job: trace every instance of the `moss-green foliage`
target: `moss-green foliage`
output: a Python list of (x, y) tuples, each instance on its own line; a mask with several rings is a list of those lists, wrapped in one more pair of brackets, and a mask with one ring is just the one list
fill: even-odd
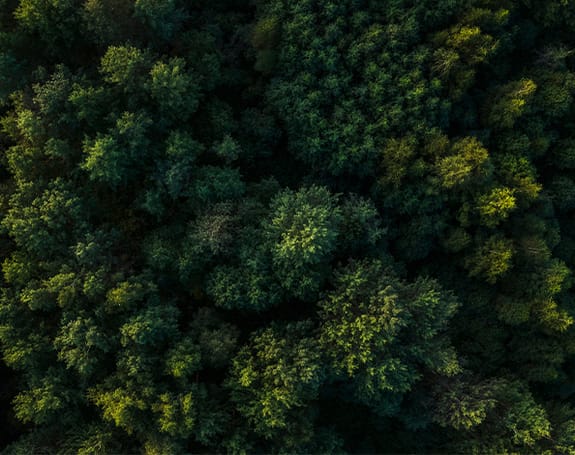
[(575, 261), (575, 38), (575, 2), (532, 0), (253, 0), (0, 0), (0, 429), (0, 451), (19, 454), (184, 453), (575, 453), (575, 308), (572, 284)]

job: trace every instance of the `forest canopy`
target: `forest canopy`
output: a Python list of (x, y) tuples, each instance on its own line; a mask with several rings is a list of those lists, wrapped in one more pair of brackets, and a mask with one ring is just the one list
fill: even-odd
[(0, 450), (7, 454), (364, 453), (575, 454), (575, 33), (575, 0), (0, 0)]

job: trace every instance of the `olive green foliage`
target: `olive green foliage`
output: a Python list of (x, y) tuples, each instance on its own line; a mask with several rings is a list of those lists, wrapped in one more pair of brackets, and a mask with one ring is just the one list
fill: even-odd
[(0, 0), (0, 452), (17, 454), (188, 453), (364, 453), (575, 454), (575, 296), (572, 289), (575, 264), (575, 2), (571, 0), (253, 0)]

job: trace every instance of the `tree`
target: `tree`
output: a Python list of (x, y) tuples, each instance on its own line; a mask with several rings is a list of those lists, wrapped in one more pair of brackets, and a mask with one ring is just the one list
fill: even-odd
[(169, 41), (180, 28), (182, 22), (188, 17), (182, 8), (178, 8), (178, 2), (175, 0), (152, 1), (148, 0), (136, 0), (134, 4), (134, 16), (142, 21), (151, 31), (150, 35), (155, 39), (161, 42)]
[(465, 264), (469, 271), (470, 276), (479, 276), (485, 278), (488, 283), (495, 283), (499, 277), (503, 275), (511, 268), (514, 251), (513, 243), (509, 240), (497, 235), (490, 237), (477, 247), (474, 253), (466, 259)]
[(320, 304), (320, 345), (328, 357), (335, 379), (352, 381), (355, 400), (375, 408), (377, 412), (389, 415), (396, 414), (403, 395), (409, 392), (425, 373), (450, 376), (458, 372), (460, 368), (456, 355), (448, 340), (441, 332), (455, 312), (458, 305), (452, 296), (441, 291), (433, 281), (422, 279), (410, 284), (402, 283), (391, 270), (377, 260), (352, 263), (337, 273), (333, 289)]
[(475, 183), (480, 178), (484, 176), (488, 176), (491, 170), (489, 166), (489, 156), (488, 152), (476, 138), (468, 137), (455, 142), (452, 146), (450, 155), (442, 158), (436, 163), (437, 172), (440, 178), (441, 184), (448, 189), (470, 183)]
[(197, 108), (199, 95), (199, 86), (193, 74), (186, 70), (186, 64), (184, 59), (180, 58), (174, 58), (165, 63), (161, 61), (156, 62), (152, 67), (150, 71), (150, 82), (146, 85), (153, 100), (158, 104), (159, 114), (162, 118), (178, 119), (185, 122), (189, 117)]
[(274, 271), (284, 288), (294, 296), (303, 299), (308, 299), (317, 294), (326, 276), (326, 266), (335, 247), (338, 237), (338, 228), (341, 221), (341, 212), (337, 204), (337, 197), (330, 194), (326, 188), (318, 187), (309, 187), (296, 192), (286, 191), (277, 196), (271, 203), (271, 216), (265, 227), (266, 240), (270, 243)]
[[(447, 425), (466, 430), (466, 439), (457, 441), (451, 449), (474, 453), (485, 451), (504, 451), (520, 449), (533, 449), (550, 437), (551, 426), (544, 408), (538, 404), (520, 381), (496, 380), (473, 384), (466, 384), (460, 381), (453, 384), (449, 392), (442, 397), (436, 418), (441, 425)], [(489, 431), (489, 435), (486, 439), (478, 435), (482, 428)]]
[(56, 180), (37, 196), (30, 198), (29, 191), (33, 189), (33, 184), (27, 184), (22, 192), (14, 195), (11, 209), (2, 220), (2, 225), (22, 248), (31, 255), (40, 258), (49, 258), (53, 255), (64, 251), (70, 238), (85, 227), (82, 200), (71, 191), (63, 180)]
[(113, 188), (126, 184), (130, 179), (135, 177), (136, 165), (144, 156), (148, 143), (146, 132), (151, 123), (150, 119), (142, 114), (136, 114), (126, 111), (116, 122), (116, 127), (111, 130), (110, 134), (100, 135), (93, 139), (84, 140), (83, 151), (86, 156), (81, 166), (83, 170), (87, 171), (91, 180), (104, 183)]
[(133, 46), (129, 45), (127, 46), (110, 46), (102, 58), (100, 66), (100, 70), (106, 82), (117, 85), (126, 91), (133, 92), (141, 88), (144, 80), (152, 64), (150, 54)]
[(120, 45), (125, 39), (125, 37), (132, 37), (139, 28), (137, 22), (133, 16), (134, 10), (134, 6), (133, 2), (122, 0), (88, 0), (83, 3), (83, 7), (81, 12), (82, 18), (81, 24), (85, 27), (87, 38), (92, 41), (103, 47), (110, 45)]
[[(233, 362), (230, 379), (227, 384), (233, 401), (237, 409), (248, 421), (251, 427), (259, 434), (268, 439), (300, 431), (298, 425), (309, 426), (311, 417), (308, 407), (317, 396), (323, 377), (323, 372), (317, 342), (309, 334), (311, 327), (309, 323), (303, 322), (280, 327), (269, 328), (255, 335), (247, 346), (240, 351)], [(308, 428), (306, 432), (309, 438), (311, 434)], [(299, 443), (306, 443), (305, 439)]]
[(492, 96), (494, 101), (489, 103), (486, 108), (485, 122), (487, 126), (494, 128), (512, 128), (519, 117), (525, 113), (529, 108), (529, 104), (533, 98), (538, 85), (533, 81), (529, 79), (522, 79), (522, 80), (511, 82), (500, 88)]
[(478, 209), (482, 224), (488, 227), (494, 227), (499, 223), (507, 218), (509, 214), (516, 206), (516, 201), (513, 190), (504, 187), (502, 188), (495, 188), (487, 194), (479, 196), (478, 201)]
[(42, 0), (24, 0), (19, 2), (18, 6), (14, 12), (14, 16), (26, 31), (32, 33), (43, 42), (45, 43), (47, 53), (61, 58), (65, 52), (69, 52), (72, 48), (71, 44), (78, 38), (79, 32), (78, 27), (79, 23), (76, 6), (74, 0), (59, 0), (47, 2)]

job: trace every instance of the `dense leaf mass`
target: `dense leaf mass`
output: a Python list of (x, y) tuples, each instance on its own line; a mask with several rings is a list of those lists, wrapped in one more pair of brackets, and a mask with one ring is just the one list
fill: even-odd
[(0, 0), (0, 450), (13, 454), (190, 453), (505, 453), (575, 454), (575, 178), (575, 0)]

